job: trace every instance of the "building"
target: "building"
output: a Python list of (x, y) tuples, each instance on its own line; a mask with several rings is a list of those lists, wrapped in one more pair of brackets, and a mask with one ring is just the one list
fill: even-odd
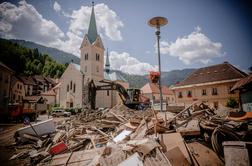
[[(148, 97), (151, 100), (149, 101), (158, 102), (160, 101), (160, 94), (159, 85), (156, 83), (148, 83), (144, 85), (141, 89), (142, 92), (144, 96)], [(166, 86), (162, 86), (162, 91), (163, 99), (168, 105), (176, 103), (175, 102), (175, 96), (172, 90), (170, 89)]]
[(250, 75), (244, 78), (239, 81), (233, 86), (232, 91), (239, 91), (239, 99), (241, 107), (241, 111), (242, 110), (246, 112), (252, 112), (252, 74), (250, 74)]
[(8, 104), (10, 100), (10, 96), (11, 82), (11, 78), (14, 73), (14, 71), (1, 62), (0, 63), (0, 114), (4, 114), (6, 113), (8, 108)]
[(25, 95), (25, 88), (24, 84), (21, 79), (20, 79), (16, 76), (12, 76), (11, 82), (11, 86), (10, 97), (11, 95), (10, 102), (13, 103), (22, 103), (23, 101), (23, 99)]
[[(59, 98), (60, 107), (61, 106), (66, 108), (73, 107), (81, 108), (85, 104), (85, 99), (87, 96), (87, 91), (85, 91), (85, 87), (92, 79), (96, 85), (103, 85), (99, 81), (103, 80), (112, 81), (120, 83), (127, 88), (128, 84), (125, 80), (121, 75), (111, 71), (108, 58), (108, 52), (107, 55), (106, 67), (104, 71), (104, 46), (101, 37), (98, 35), (97, 30), (94, 9), (93, 5), (92, 9), (88, 31), (88, 32), (84, 37), (80, 47), (81, 57), (80, 65), (72, 63), (71, 62), (63, 74), (60, 79)], [(108, 90), (110, 91), (97, 91), (96, 98), (96, 107), (111, 107), (118, 103), (118, 96), (115, 92)]]
[(195, 101), (203, 102), (207, 102), (208, 104), (217, 108), (220, 106), (225, 106), (227, 102), (228, 98), (232, 97), (238, 100), (239, 94), (231, 91), (231, 89), (237, 81), (247, 76), (248, 75), (227, 62), (225, 62), (222, 64), (214, 65), (198, 69), (190, 75), (184, 80), (173, 87), (172, 89), (175, 93), (176, 99), (177, 104), (189, 105)]

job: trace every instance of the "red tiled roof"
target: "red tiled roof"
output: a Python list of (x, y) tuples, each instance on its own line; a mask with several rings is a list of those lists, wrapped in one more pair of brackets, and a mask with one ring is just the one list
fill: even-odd
[(197, 84), (204, 83), (220, 81), (228, 80), (237, 79), (243, 78), (247, 76), (247, 74), (240, 70), (235, 67), (227, 62), (224, 62), (226, 63), (210, 66), (198, 69), (190, 75), (184, 80), (175, 86), (177, 87), (187, 85)]
[[(158, 84), (154, 83), (148, 83), (144, 85), (141, 89), (143, 92), (144, 93), (152, 93), (159, 94), (160, 90), (159, 92), (159, 88)], [(165, 94), (173, 94), (173, 92), (166, 86), (162, 86), (162, 93)]]
[(250, 74), (250, 75), (244, 78), (237, 82), (236, 83), (231, 90), (234, 91), (232, 90), (240, 89), (247, 86), (249, 83), (251, 86), (252, 82), (252, 74)]

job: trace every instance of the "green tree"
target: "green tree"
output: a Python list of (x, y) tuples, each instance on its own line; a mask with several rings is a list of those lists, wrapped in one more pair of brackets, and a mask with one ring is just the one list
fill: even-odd
[(237, 108), (238, 107), (238, 103), (235, 98), (231, 97), (230, 97), (227, 102), (226, 105), (228, 107), (233, 108)]

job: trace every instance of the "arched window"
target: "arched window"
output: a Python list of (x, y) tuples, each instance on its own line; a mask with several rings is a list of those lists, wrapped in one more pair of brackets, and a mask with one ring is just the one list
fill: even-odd
[(70, 83), (70, 90), (72, 90), (72, 80)]
[(74, 82), (73, 89), (74, 94), (75, 93), (76, 85)]
[(69, 85), (67, 85), (67, 92), (69, 92)]

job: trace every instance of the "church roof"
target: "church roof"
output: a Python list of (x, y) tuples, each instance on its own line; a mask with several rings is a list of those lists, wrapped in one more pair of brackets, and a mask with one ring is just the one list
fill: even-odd
[(80, 71), (81, 68), (79, 64), (71, 63), (74, 67), (76, 70)]
[[(111, 70), (108, 72), (107, 73), (104, 69), (104, 78), (105, 80), (114, 81), (120, 81), (127, 82), (127, 81), (119, 72), (111, 71)], [(74, 67), (76, 70), (81, 71), (81, 68), (79, 64), (71, 63)]]
[(97, 31), (96, 22), (94, 10), (94, 6), (93, 4), (92, 9), (90, 20), (88, 31), (88, 34), (87, 35), (89, 40), (91, 44), (95, 41), (98, 35)]
[(111, 71), (105, 71), (104, 69), (104, 78), (105, 80), (116, 81), (120, 81), (127, 82), (127, 81), (119, 72)]

